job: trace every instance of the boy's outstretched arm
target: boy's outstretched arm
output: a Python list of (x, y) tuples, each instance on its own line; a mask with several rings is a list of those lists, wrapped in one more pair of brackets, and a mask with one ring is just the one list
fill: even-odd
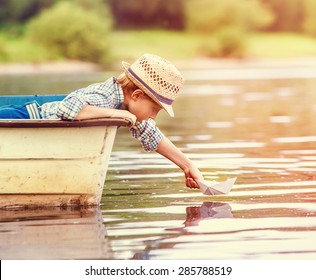
[(157, 149), (156, 151), (163, 156), (170, 160), (182, 169), (185, 175), (187, 187), (192, 188), (199, 188), (197, 182), (196, 183), (197, 180), (202, 181), (204, 180), (202, 175), (200, 171), (199, 170), (190, 159), (186, 157), (186, 155), (181, 152), (168, 138), (164, 137), (159, 144)]

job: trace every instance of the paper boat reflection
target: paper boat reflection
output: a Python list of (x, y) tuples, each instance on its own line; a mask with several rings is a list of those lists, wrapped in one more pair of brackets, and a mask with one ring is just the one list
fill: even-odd
[(202, 220), (206, 219), (227, 218), (234, 218), (234, 217), (232, 213), (232, 209), (230, 205), (226, 203), (216, 202), (204, 202), (201, 206), (197, 207), (187, 207), (186, 210), (186, 217), (185, 226), (196, 226)]

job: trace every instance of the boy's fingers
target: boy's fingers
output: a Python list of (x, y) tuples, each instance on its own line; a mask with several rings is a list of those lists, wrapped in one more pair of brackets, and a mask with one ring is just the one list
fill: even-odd
[(198, 184), (197, 184), (193, 178), (188, 178), (187, 177), (186, 182), (187, 187), (192, 188), (199, 188)]
[(125, 121), (126, 119), (129, 123), (128, 127), (131, 128), (135, 125), (135, 123), (132, 118), (126, 117), (125, 116)]

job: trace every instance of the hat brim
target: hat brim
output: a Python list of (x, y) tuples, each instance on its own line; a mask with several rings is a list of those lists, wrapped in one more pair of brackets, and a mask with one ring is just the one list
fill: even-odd
[(147, 94), (151, 99), (157, 103), (172, 117), (174, 117), (174, 112), (172, 106), (159, 101), (141, 82), (131, 73), (130, 73), (129, 69), (131, 65), (132, 64), (122, 61), (122, 66), (125, 73), (131, 81)]

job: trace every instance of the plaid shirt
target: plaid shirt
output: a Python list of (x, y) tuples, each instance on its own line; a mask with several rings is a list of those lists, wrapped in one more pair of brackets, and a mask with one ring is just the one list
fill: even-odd
[[(102, 83), (93, 84), (85, 88), (79, 89), (71, 93), (63, 100), (54, 102), (46, 103), (41, 106), (42, 119), (53, 119), (74, 120), (78, 113), (87, 105), (116, 109), (120, 108), (124, 100), (124, 95), (122, 89), (116, 84), (116, 78), (113, 77)], [(142, 122), (136, 122), (136, 125), (130, 129), (132, 136), (140, 141), (145, 151), (152, 151), (157, 149), (158, 145), (164, 136), (158, 128), (154, 120), (150, 119)]]

